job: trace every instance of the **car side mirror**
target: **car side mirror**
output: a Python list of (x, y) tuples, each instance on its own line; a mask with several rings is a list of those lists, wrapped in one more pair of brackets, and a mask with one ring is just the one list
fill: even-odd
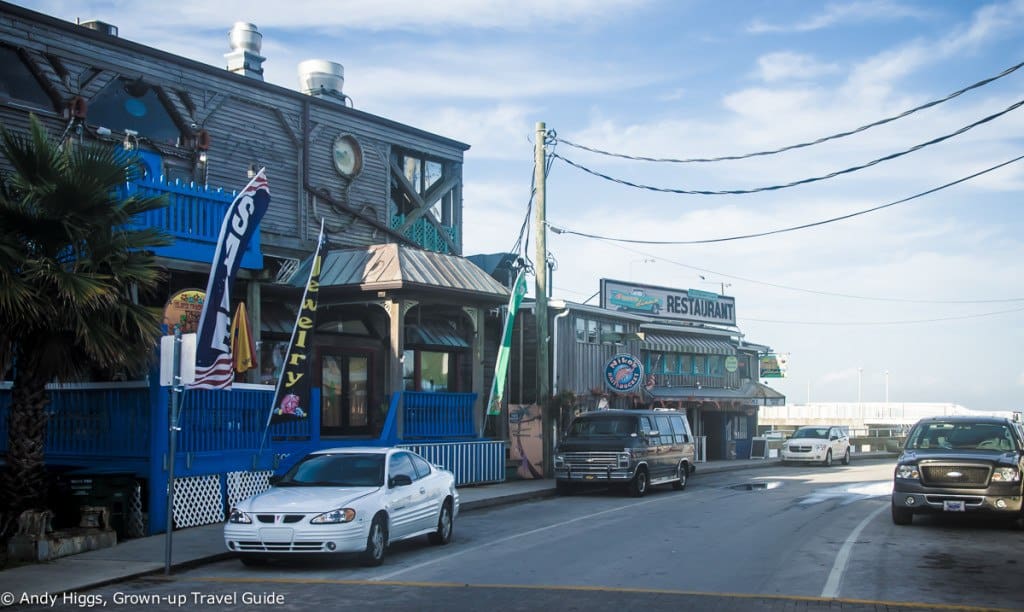
[(830, 437), (830, 441), (836, 441), (840, 438), (838, 436), (834, 435)]
[(401, 474), (393, 476), (389, 480), (389, 488), (393, 488), (403, 486), (407, 486), (412, 484), (412, 480), (411, 477), (405, 474)]

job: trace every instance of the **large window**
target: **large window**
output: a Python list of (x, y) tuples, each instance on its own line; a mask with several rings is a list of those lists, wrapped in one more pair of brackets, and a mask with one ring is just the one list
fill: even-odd
[(0, 45), (0, 100), (7, 99), (14, 99), (32, 104), (32, 105), (53, 110), (53, 102), (48, 95), (37, 78), (24, 62), (20, 54), (13, 48)]
[(403, 360), (403, 378), (405, 390), (414, 391), (442, 392), (457, 391), (458, 384), (455, 373), (456, 356), (454, 353), (422, 350), (405, 350)]
[(181, 132), (152, 86), (141, 79), (131, 80), (124, 78), (119, 78), (114, 80), (100, 92), (89, 108), (88, 121), (91, 125), (105, 127), (117, 132), (133, 130), (140, 136), (155, 142), (176, 146), (180, 144)]
[(574, 324), (576, 341), (581, 343), (622, 345), (625, 332), (624, 325), (620, 323), (614, 323), (581, 317), (576, 317)]

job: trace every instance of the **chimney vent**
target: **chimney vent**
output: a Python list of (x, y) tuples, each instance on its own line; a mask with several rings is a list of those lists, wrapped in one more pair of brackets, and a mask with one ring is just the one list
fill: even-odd
[(115, 37), (118, 37), (118, 30), (117, 26), (98, 20), (91, 20), (79, 23), (80, 26)]
[(225, 55), (228, 70), (234, 73), (263, 81), (263, 71), (262, 64), (266, 58), (261, 56), (262, 35), (254, 24), (245, 22), (236, 22), (229, 34), (232, 51)]
[(332, 99), (343, 104), (347, 101), (351, 105), (351, 99), (343, 93), (344, 75), (344, 68), (341, 64), (326, 60), (312, 59), (301, 62), (298, 67), (300, 90), (304, 94), (325, 99)]

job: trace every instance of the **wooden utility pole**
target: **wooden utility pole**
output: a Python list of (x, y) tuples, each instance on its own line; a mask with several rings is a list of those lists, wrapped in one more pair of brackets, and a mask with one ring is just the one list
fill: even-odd
[(546, 200), (546, 152), (545, 147), (546, 127), (544, 122), (537, 122), (535, 138), (535, 183), (536, 193), (535, 197), (536, 215), (535, 235), (536, 241), (536, 264), (535, 268), (536, 278), (535, 292), (536, 306), (535, 310), (537, 333), (537, 388), (536, 401), (542, 405), (546, 405), (549, 392), (547, 296)]

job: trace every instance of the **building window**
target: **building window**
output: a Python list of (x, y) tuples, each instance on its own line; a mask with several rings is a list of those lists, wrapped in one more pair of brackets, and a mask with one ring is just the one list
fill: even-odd
[(694, 374), (693, 355), (685, 354), (680, 356), (680, 371), (682, 374), (686, 374), (690, 375)]
[(90, 106), (87, 120), (92, 126), (105, 127), (117, 132), (122, 132), (128, 129), (133, 130), (141, 136), (154, 142), (176, 146), (180, 145), (181, 131), (164, 105), (153, 87), (141, 79), (130, 80), (125, 78), (119, 78), (114, 80), (103, 89)]
[(669, 353), (664, 355), (664, 365), (662, 371), (665, 374), (677, 374), (679, 365), (679, 354)]
[(35, 106), (52, 110), (54, 104), (37, 78), (24, 62), (21, 55), (13, 48), (0, 45), (0, 99), (14, 99), (29, 103)]
[(412, 391), (439, 392), (454, 391), (456, 386), (455, 375), (455, 365), (456, 359), (454, 354), (446, 352), (419, 350), (405, 350), (403, 354), (403, 386), (405, 390)]
[(724, 357), (718, 355), (707, 356), (709, 375), (713, 377), (720, 377), (724, 376)]
[(594, 320), (587, 320), (587, 342), (593, 344), (599, 344), (599, 326), (598, 321)]
[(575, 318), (575, 336), (577, 342), (585, 343), (587, 340), (586, 324), (586, 320), (582, 318)]
[(696, 355), (693, 357), (694, 365), (694, 374), (699, 375), (703, 375), (707, 373), (706, 364), (706, 357), (703, 355)]

